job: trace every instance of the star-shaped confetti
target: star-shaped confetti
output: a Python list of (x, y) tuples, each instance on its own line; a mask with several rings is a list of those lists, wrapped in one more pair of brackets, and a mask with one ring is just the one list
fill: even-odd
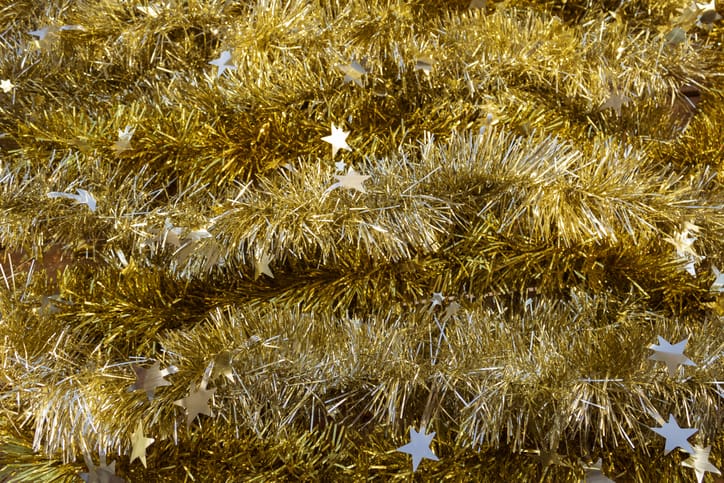
[(349, 134), (349, 131), (344, 131), (340, 128), (337, 128), (332, 122), (331, 127), (331, 135), (322, 137), (321, 139), (326, 142), (332, 144), (332, 157), (334, 157), (340, 149), (344, 149), (350, 151), (353, 149), (347, 144), (346, 140)]
[(5, 79), (5, 80), (0, 81), (0, 90), (1, 90), (5, 93), (9, 93), (15, 86), (9, 79)]
[(264, 252), (259, 258), (255, 260), (255, 281), (261, 275), (263, 274), (271, 278), (275, 278), (269, 266), (271, 259), (270, 255)]
[(363, 193), (366, 193), (363, 183), (371, 176), (358, 174), (354, 169), (350, 167), (346, 175), (335, 175), (338, 181), (332, 185), (324, 192), (324, 197), (333, 190), (338, 188), (353, 189)]
[(429, 446), (436, 433), (434, 432), (427, 434), (424, 433), (425, 429), (424, 426), (419, 433), (412, 428), (410, 428), (410, 443), (398, 448), (397, 451), (407, 453), (412, 456), (413, 472), (415, 471), (423, 458), (432, 459), (430, 460), (438, 461), (439, 459), (431, 450)]
[(681, 462), (683, 466), (691, 468), (695, 470), (698, 483), (702, 482), (706, 471), (714, 474), (721, 475), (720, 470), (713, 465), (709, 460), (709, 456), (711, 451), (711, 446), (706, 447), (706, 448), (695, 445), (689, 458)]
[(673, 345), (661, 336), (658, 336), (659, 345), (653, 344), (648, 347), (655, 352), (648, 358), (651, 360), (664, 362), (667, 366), (670, 377), (674, 377), (679, 365), (697, 366), (694, 362), (687, 358), (683, 353), (689, 338), (687, 338)]
[(441, 306), (444, 302), (445, 298), (442, 292), (434, 292), (432, 296), (430, 309), (428, 310), (432, 311), (436, 306)]
[(141, 390), (145, 391), (149, 400), (153, 399), (156, 387), (168, 386), (172, 384), (163, 378), (171, 374), (175, 374), (179, 370), (174, 366), (170, 366), (164, 370), (160, 370), (160, 362), (156, 361), (150, 368), (145, 368), (138, 366), (132, 366), (137, 379), (133, 385), (129, 387), (129, 391)]
[(50, 198), (64, 198), (74, 200), (78, 204), (86, 204), (91, 212), (95, 212), (96, 208), (96, 201), (92, 194), (87, 191), (83, 189), (77, 189), (77, 194), (75, 194), (64, 192), (50, 192), (46, 195)]
[(229, 351), (223, 351), (214, 357), (214, 363), (212, 373), (209, 380), (215, 380), (217, 377), (222, 376), (226, 377), (230, 382), (234, 382), (232, 362), (233, 354)]
[(451, 318), (458, 312), (461, 307), (461, 305), (453, 300), (448, 306), (445, 310), (445, 311), (441, 321), (446, 322)]
[(584, 465), (585, 473), (585, 483), (613, 483), (613, 480), (609, 479), (603, 472), (602, 465), (602, 460), (600, 457), (594, 464)]
[(213, 60), (207, 63), (217, 66), (217, 71), (216, 78), (221, 77), (227, 69), (231, 70), (235, 70), (237, 68), (231, 61), (231, 52), (227, 50), (222, 52), (218, 58)]
[(345, 83), (353, 82), (359, 86), (363, 88), (362, 77), (363, 75), (367, 74), (367, 72), (362, 65), (357, 62), (353, 60), (350, 64), (344, 65), (338, 65), (336, 68), (345, 74), (344, 79)]
[(186, 426), (188, 430), (192, 421), (200, 414), (203, 414), (210, 417), (215, 416), (209, 406), (208, 401), (215, 392), (216, 388), (208, 390), (203, 382), (195, 390), (193, 382), (189, 385), (189, 395), (183, 399), (175, 401), (174, 404), (175, 404), (186, 409)]
[(84, 459), (89, 470), (87, 473), (81, 473), (79, 477), (87, 483), (125, 483), (125, 480), (115, 475), (115, 460), (108, 466), (105, 453), (101, 451), (100, 456), (100, 466), (96, 467), (92, 459), (88, 454), (84, 454)]
[(113, 149), (118, 153), (132, 149), (131, 144), (131, 139), (135, 132), (135, 129), (128, 125), (122, 130), (118, 130), (118, 140), (114, 144)]
[(631, 99), (627, 96), (619, 92), (615, 92), (617, 93), (612, 93), (600, 107), (599, 110), (602, 111), (610, 108), (614, 110), (619, 117), (621, 116), (622, 106), (626, 105)]
[(153, 438), (146, 438), (143, 434), (143, 423), (139, 420), (137, 427), (131, 437), (132, 451), (130, 462), (131, 463), (138, 458), (145, 468), (147, 466), (146, 459), (146, 449), (156, 440)]
[(649, 428), (653, 431), (665, 438), (665, 455), (678, 447), (689, 453), (693, 453), (692, 445), (686, 440), (698, 431), (696, 428), (681, 428), (678, 424), (673, 415), (670, 415), (669, 421), (665, 423), (659, 428)]
[(425, 56), (421, 56), (416, 59), (416, 63), (414, 69), (416, 71), (422, 71), (424, 74), (429, 76), (431, 74), (433, 66), (433, 62), (431, 58)]
[(688, 261), (684, 267), (687, 272), (694, 277), (696, 276), (695, 264), (702, 258), (693, 248), (693, 244), (698, 238), (691, 234), (700, 232), (700, 227), (686, 221), (682, 230), (674, 233), (674, 237), (666, 237), (665, 240), (673, 245), (679, 258)]
[(718, 292), (720, 293), (724, 292), (724, 273), (720, 272), (716, 266), (712, 266), (712, 270), (715, 276), (715, 279), (710, 289), (711, 292)]

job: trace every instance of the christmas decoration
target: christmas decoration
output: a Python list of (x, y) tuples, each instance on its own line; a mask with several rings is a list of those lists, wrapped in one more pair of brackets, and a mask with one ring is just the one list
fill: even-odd
[(711, 446), (705, 447), (694, 445), (692, 453), (689, 458), (681, 462), (683, 466), (694, 469), (698, 483), (702, 483), (705, 473), (708, 472), (721, 475), (721, 472), (709, 461), (709, 457), (711, 450)]
[(101, 452), (100, 455), (100, 465), (96, 467), (91, 457), (86, 453), (84, 454), (84, 458), (89, 471), (86, 473), (80, 473), (79, 477), (87, 483), (125, 483), (124, 479), (115, 475), (115, 460), (108, 466), (105, 453)]
[(689, 453), (693, 453), (692, 447), (687, 440), (691, 435), (695, 434), (698, 430), (693, 428), (680, 428), (673, 415), (670, 415), (668, 422), (663, 424), (660, 428), (651, 428), (652, 430), (666, 439), (664, 453), (667, 454), (676, 448), (680, 448)]
[[(505, 0), (314, 0), (100, 0), (92, 2), (15, 0), (0, 7), (0, 404), (0, 481), (69, 482), (85, 479), (140, 481), (396, 481), (411, 478), (439, 481), (685, 481), (724, 464), (723, 324), (724, 204), (724, 24), (722, 3), (708, 0)], [(697, 464), (697, 447), (709, 452)]]
[[(353, 82), (359, 86), (363, 88), (362, 77), (368, 72), (359, 63), (353, 60), (350, 64), (344, 65), (338, 65), (337, 67), (344, 75), (344, 83)], [(333, 135), (334, 133), (334, 127), (333, 129)]]
[(331, 144), (332, 148), (332, 157), (334, 157), (340, 149), (351, 151), (351, 147), (347, 144), (346, 139), (349, 135), (349, 131), (343, 131), (341, 128), (337, 128), (332, 122), (331, 127), (331, 135), (322, 137), (321, 139), (326, 142)]
[(337, 188), (341, 188), (358, 191), (362, 193), (367, 193), (363, 183), (371, 177), (368, 175), (362, 175), (358, 173), (352, 168), (350, 167), (346, 175), (336, 175), (334, 176), (338, 181), (329, 187), (325, 192), (325, 194)]
[(689, 338), (687, 338), (675, 344), (670, 344), (667, 340), (660, 336), (658, 336), (659, 345), (653, 344), (648, 347), (655, 352), (649, 356), (650, 360), (665, 362), (670, 376), (674, 377), (680, 365), (693, 366), (697, 365), (683, 354)]
[(227, 50), (222, 52), (218, 58), (208, 62), (208, 63), (217, 67), (217, 71), (216, 78), (220, 77), (224, 74), (226, 70), (236, 70), (237, 67), (231, 62), (231, 53)]
[(135, 459), (139, 459), (145, 468), (146, 466), (146, 448), (152, 444), (156, 440), (153, 438), (146, 438), (143, 434), (143, 423), (139, 420), (137, 427), (131, 437), (132, 450), (130, 458), (131, 464)]
[(118, 130), (118, 140), (114, 143), (113, 148), (115, 152), (119, 153), (132, 149), (131, 144), (131, 139), (134, 133), (135, 133), (135, 129), (130, 126), (126, 126), (123, 130)]
[(413, 472), (417, 470), (418, 466), (423, 458), (432, 459), (430, 460), (438, 461), (438, 457), (430, 450), (430, 444), (436, 433), (432, 432), (428, 434), (423, 426), (419, 432), (414, 430), (413, 428), (410, 428), (410, 442), (401, 447), (397, 448), (397, 451), (407, 453), (412, 456), (412, 460)]
[(149, 401), (154, 399), (156, 387), (169, 386), (172, 383), (164, 379), (168, 375), (176, 373), (179, 370), (174, 366), (169, 366), (168, 368), (161, 370), (159, 361), (155, 361), (151, 367), (145, 368), (134, 365), (133, 369), (136, 375), (136, 382), (127, 390), (131, 391), (142, 390), (146, 392)]
[(215, 416), (208, 404), (208, 400), (212, 397), (216, 390), (216, 387), (209, 390), (206, 389), (206, 385), (203, 381), (197, 388), (192, 382), (189, 387), (189, 395), (173, 403), (186, 409), (186, 428), (189, 429), (191, 423), (198, 415), (202, 414), (211, 417)]

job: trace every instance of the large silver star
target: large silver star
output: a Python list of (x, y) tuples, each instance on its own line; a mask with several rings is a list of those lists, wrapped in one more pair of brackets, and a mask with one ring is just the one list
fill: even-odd
[(669, 421), (665, 423), (659, 428), (651, 428), (652, 430), (666, 439), (665, 444), (665, 455), (678, 447), (689, 453), (693, 453), (692, 445), (686, 440), (698, 431), (696, 428), (681, 428), (678, 424), (673, 415), (670, 415)]
[(666, 363), (670, 377), (674, 377), (679, 365), (697, 366), (694, 362), (687, 358), (683, 353), (688, 340), (688, 338), (681, 341), (674, 345), (670, 344), (667, 340), (660, 336), (658, 336), (659, 345), (652, 344), (649, 348), (655, 352), (649, 358), (650, 360), (661, 361)]
[(358, 174), (354, 169), (350, 167), (346, 175), (335, 175), (338, 181), (328, 188), (325, 192), (325, 194), (337, 188), (354, 189), (362, 193), (366, 193), (363, 183), (371, 176)]
[(412, 428), (410, 428), (410, 443), (398, 448), (397, 451), (407, 453), (412, 456), (413, 472), (415, 471), (423, 458), (432, 459), (430, 460), (438, 461), (439, 459), (431, 450), (429, 446), (436, 433), (434, 432), (427, 434), (424, 433), (424, 429), (423, 427), (419, 433)]

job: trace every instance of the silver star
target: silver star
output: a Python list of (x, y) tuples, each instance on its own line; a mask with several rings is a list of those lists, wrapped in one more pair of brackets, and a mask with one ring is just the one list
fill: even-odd
[(608, 99), (600, 106), (599, 110), (602, 111), (611, 108), (616, 112), (617, 116), (621, 117), (621, 110), (622, 106), (626, 105), (631, 99), (627, 96), (620, 93), (615, 93), (610, 95)]
[(338, 181), (328, 188), (325, 192), (325, 194), (337, 188), (354, 189), (363, 193), (367, 193), (363, 185), (364, 182), (371, 177), (367, 175), (362, 175), (354, 171), (354, 169), (350, 167), (346, 175), (335, 175)]
[(712, 266), (712, 270), (715, 276), (715, 280), (709, 290), (713, 292), (717, 292), (721, 293), (724, 292), (724, 273), (720, 272), (716, 266)]
[(255, 260), (255, 281), (262, 274), (263, 274), (271, 278), (275, 278), (269, 266), (269, 262), (271, 261), (271, 257), (268, 254), (264, 253), (259, 259)]
[(398, 448), (397, 451), (407, 453), (412, 456), (413, 472), (415, 471), (423, 458), (431, 459), (438, 462), (439, 458), (430, 450), (429, 446), (436, 433), (434, 432), (428, 434), (424, 434), (424, 426), (419, 433), (412, 428), (410, 428), (410, 443)]
[(694, 469), (697, 477), (697, 482), (701, 483), (703, 480), (705, 472), (715, 473), (713, 474), (721, 475), (721, 471), (709, 462), (709, 455), (711, 451), (711, 446), (706, 447), (706, 448), (694, 445), (693, 452), (688, 459), (682, 461), (681, 465)]
[(218, 67), (216, 78), (221, 77), (227, 69), (235, 70), (237, 67), (231, 63), (231, 52), (227, 50), (222, 52), (218, 58), (213, 60), (207, 63), (214, 65)]
[(9, 93), (15, 86), (9, 79), (5, 79), (5, 80), (0, 81), (0, 90), (1, 90), (5, 93)]
[(670, 344), (667, 340), (660, 336), (658, 336), (659, 345), (652, 344), (648, 347), (655, 352), (650, 356), (648, 360), (661, 361), (666, 363), (670, 377), (674, 377), (676, 371), (679, 365), (697, 366), (694, 362), (687, 358), (683, 353), (688, 340), (688, 338), (681, 341), (674, 345)]
[(353, 149), (347, 144), (346, 140), (349, 134), (349, 131), (344, 131), (340, 128), (337, 128), (332, 122), (331, 127), (331, 135), (322, 137), (321, 139), (326, 142), (332, 144), (332, 157), (334, 157), (340, 149), (344, 149), (350, 151)]
[(101, 451), (100, 456), (100, 466), (96, 467), (90, 455), (84, 453), (84, 459), (89, 470), (88, 473), (81, 473), (80, 476), (86, 483), (124, 483), (125, 480), (115, 475), (115, 460), (108, 466), (105, 453)]
[(345, 65), (338, 65), (337, 67), (341, 72), (345, 74), (344, 79), (344, 83), (353, 82), (359, 86), (363, 88), (362, 80), (362, 76), (368, 72), (362, 67), (362, 65), (355, 61), (353, 61), (349, 64)]
[(167, 386), (171, 385), (171, 383), (163, 378), (168, 375), (176, 373), (179, 370), (174, 366), (170, 366), (166, 369), (160, 371), (160, 362), (156, 361), (150, 368), (145, 368), (133, 365), (133, 369), (136, 374), (137, 379), (135, 383), (129, 387), (129, 391), (140, 390), (145, 390), (149, 400), (153, 399), (156, 387)]
[(132, 149), (131, 146), (131, 141), (132, 137), (135, 132), (135, 129), (128, 125), (122, 130), (118, 130), (118, 140), (115, 142), (113, 147), (116, 152), (121, 152)]
[(203, 383), (195, 390), (192, 382), (189, 387), (189, 395), (183, 399), (175, 401), (174, 404), (185, 408), (187, 413), (186, 418), (186, 426), (188, 430), (192, 421), (200, 414), (203, 414), (210, 417), (215, 416), (208, 404), (208, 400), (215, 393), (216, 388), (207, 391)]
[(665, 423), (659, 428), (649, 428), (666, 439), (665, 444), (665, 455), (678, 447), (689, 453), (693, 453), (693, 449), (687, 439), (698, 431), (696, 428), (680, 428), (673, 415), (670, 415), (669, 422)]

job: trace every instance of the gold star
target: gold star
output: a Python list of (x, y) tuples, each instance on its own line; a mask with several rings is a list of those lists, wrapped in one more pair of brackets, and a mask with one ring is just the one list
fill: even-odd
[(153, 438), (146, 438), (143, 434), (143, 423), (139, 420), (136, 430), (131, 436), (132, 452), (130, 459), (131, 464), (136, 458), (140, 459), (144, 467), (146, 467), (146, 448), (152, 444), (156, 440)]
[(349, 134), (349, 131), (344, 131), (340, 128), (337, 128), (332, 122), (331, 127), (331, 135), (322, 137), (321, 139), (326, 142), (332, 144), (332, 152), (333, 158), (340, 149), (351, 151), (351, 147), (347, 144), (346, 140)]

